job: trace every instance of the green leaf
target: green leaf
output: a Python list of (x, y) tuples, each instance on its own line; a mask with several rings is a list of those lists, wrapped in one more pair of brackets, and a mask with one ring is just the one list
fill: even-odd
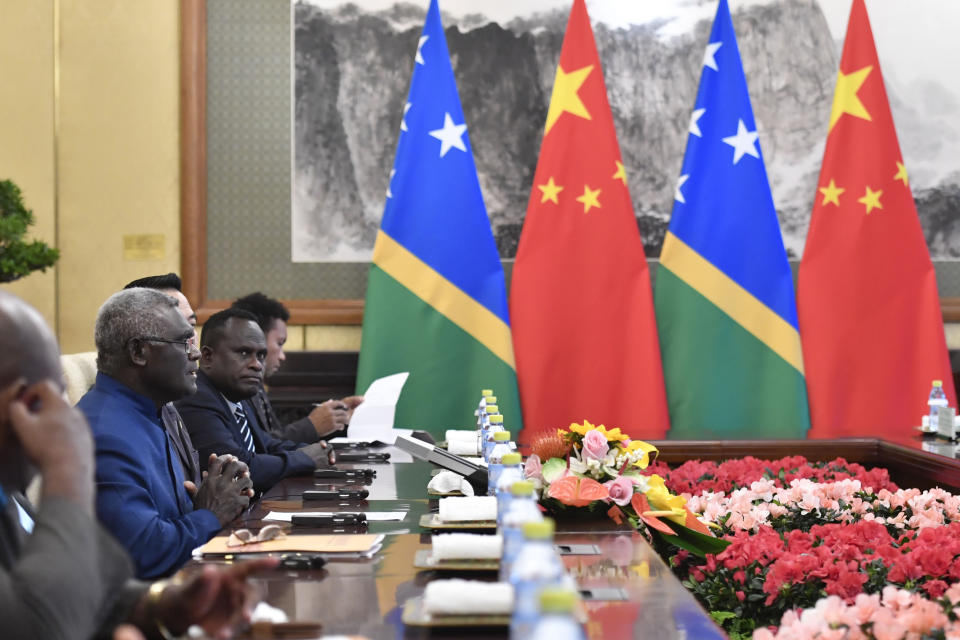
[(709, 612), (712, 619), (719, 624), (722, 624), (725, 620), (737, 617), (735, 613), (730, 611), (713, 611)]
[(708, 554), (717, 554), (729, 547), (730, 541), (703, 534), (669, 520), (669, 525), (678, 535), (673, 536), (650, 529), (656, 535), (666, 541), (690, 552), (700, 557), (704, 557)]
[(542, 464), (542, 475), (545, 482), (549, 484), (559, 479), (563, 474), (567, 467), (566, 461), (561, 458), (550, 458), (549, 460)]

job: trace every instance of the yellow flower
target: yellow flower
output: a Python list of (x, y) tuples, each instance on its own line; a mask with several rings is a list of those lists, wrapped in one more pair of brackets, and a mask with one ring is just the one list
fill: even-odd
[(601, 424), (598, 428), (605, 436), (608, 441), (616, 441), (621, 442), (625, 440), (629, 439), (629, 435), (621, 433), (620, 428), (616, 428), (608, 430)]
[(569, 426), (569, 431), (585, 436), (590, 430), (596, 430), (603, 434), (608, 441), (621, 441), (629, 439), (629, 435), (621, 433), (619, 428), (608, 429), (603, 425), (594, 425), (585, 419), (583, 424), (573, 423)]
[(571, 432), (577, 433), (583, 436), (589, 431), (595, 429), (595, 426), (588, 422), (589, 421), (584, 420), (583, 424), (573, 423), (568, 427)]
[(624, 453), (632, 453), (638, 450), (642, 450), (644, 455), (633, 463), (636, 466), (643, 469), (649, 465), (651, 453), (656, 454), (659, 450), (654, 446), (646, 442), (638, 440), (632, 440), (627, 444), (619, 443), (618, 446)]
[(683, 526), (686, 521), (686, 500), (681, 496), (671, 494), (665, 485), (664, 481), (660, 476), (653, 474), (648, 477), (648, 484), (645, 493), (652, 509), (658, 511), (669, 511), (674, 514), (666, 518)]

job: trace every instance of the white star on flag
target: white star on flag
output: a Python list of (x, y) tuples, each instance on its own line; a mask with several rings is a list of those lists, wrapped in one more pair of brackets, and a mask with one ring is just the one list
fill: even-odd
[(386, 198), (392, 198), (391, 183), (393, 178), (396, 173), (396, 169), (391, 169), (390, 174), (388, 180), (388, 186), (386, 192)]
[(466, 147), (462, 139), (463, 134), (465, 133), (467, 128), (466, 124), (455, 125), (449, 113), (445, 113), (444, 123), (443, 128), (429, 131), (429, 135), (441, 141), (440, 158), (444, 157), (449, 150), (454, 147), (462, 151), (466, 152)]
[(693, 110), (689, 126), (689, 133), (698, 137), (702, 137), (702, 135), (698, 122), (701, 117), (705, 114), (706, 110), (705, 108)]
[(422, 55), (422, 48), (425, 42), (428, 40), (429, 36), (425, 35), (420, 37), (418, 42), (417, 49), (415, 57), (415, 62), (419, 64), (425, 65), (425, 61)]
[(736, 135), (723, 138), (723, 142), (733, 147), (734, 151), (733, 164), (737, 164), (744, 154), (748, 154), (756, 158), (760, 158), (756, 143), (759, 134), (755, 131), (749, 132), (741, 118), (738, 122), (738, 127)]
[(722, 46), (723, 42), (717, 42), (713, 43), (709, 43), (706, 48), (703, 60), (703, 66), (708, 67), (718, 72), (719, 70), (717, 63), (715, 59), (715, 55), (718, 49)]
[(407, 113), (412, 106), (412, 103), (406, 102), (404, 107), (403, 114), (401, 122), (401, 131), (407, 131), (408, 129), (407, 125), (405, 121), (405, 117)]
[(675, 200), (685, 205), (685, 200), (681, 189), (684, 184), (689, 178), (689, 174), (684, 174), (679, 177), (675, 193)]

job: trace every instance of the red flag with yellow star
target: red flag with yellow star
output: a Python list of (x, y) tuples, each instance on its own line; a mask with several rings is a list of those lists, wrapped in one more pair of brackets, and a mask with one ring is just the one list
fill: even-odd
[(553, 89), (539, 159), (513, 271), (510, 295), (511, 322), (525, 430), (521, 440), (529, 443), (535, 433), (554, 430), (585, 419), (620, 429), (634, 437), (663, 438), (669, 424), (648, 268), (630, 197), (591, 25), (583, 0), (575, 0), (567, 27)]
[(935, 275), (910, 188), (887, 98), (864, 0), (854, 0), (837, 80), (826, 145), (810, 227), (799, 272), (798, 311), (812, 423), (809, 437), (910, 435), (928, 409), (926, 403), (933, 379), (942, 380), (951, 405), (956, 406)]

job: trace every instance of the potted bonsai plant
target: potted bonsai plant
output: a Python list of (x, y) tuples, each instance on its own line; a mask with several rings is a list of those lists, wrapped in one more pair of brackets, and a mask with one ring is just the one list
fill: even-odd
[(0, 185), (0, 283), (14, 281), (36, 270), (44, 271), (55, 263), (59, 257), (59, 250), (50, 247), (40, 240), (28, 241), (24, 239), (27, 230), (35, 221), (32, 211), (26, 208), (22, 200), (20, 189), (11, 180), (1, 180)]

